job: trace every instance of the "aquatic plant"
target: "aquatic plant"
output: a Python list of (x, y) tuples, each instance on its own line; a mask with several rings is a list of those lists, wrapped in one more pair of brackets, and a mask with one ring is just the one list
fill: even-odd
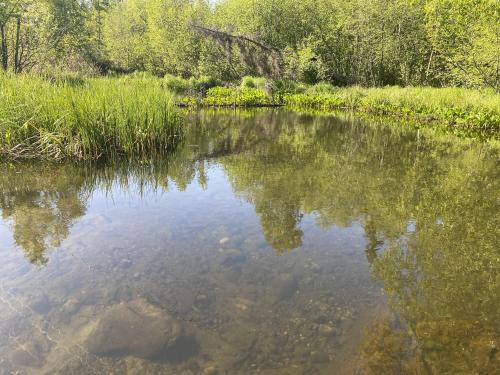
[(216, 87), (209, 89), (206, 96), (203, 100), (203, 105), (208, 106), (222, 106), (220, 107), (229, 106), (253, 107), (264, 106), (269, 106), (274, 104), (273, 100), (262, 90), (254, 88), (242, 87), (244, 88)]
[(142, 154), (152, 151), (165, 150), (175, 145), (177, 137), (181, 134), (182, 118), (175, 108), (171, 94), (163, 88), (159, 79), (144, 77), (138, 80), (132, 77), (116, 78), (86, 78), (83, 83), (74, 84), (74, 80), (48, 80), (32, 75), (14, 75), (2, 74), (0, 78), (0, 156), (11, 158), (81, 159), (95, 159), (112, 154)]

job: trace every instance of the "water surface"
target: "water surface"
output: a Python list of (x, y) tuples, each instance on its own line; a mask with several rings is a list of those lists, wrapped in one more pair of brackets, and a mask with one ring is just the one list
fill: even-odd
[(204, 112), (192, 115), (183, 140), (175, 152), (161, 158), (124, 163), (117, 161), (92, 165), (3, 163), (0, 178), (0, 374), (491, 374), (499, 372), (500, 319), (499, 180), (498, 151), (488, 145), (452, 138), (440, 138), (403, 127), (345, 117), (326, 117), (294, 114), (280, 111)]

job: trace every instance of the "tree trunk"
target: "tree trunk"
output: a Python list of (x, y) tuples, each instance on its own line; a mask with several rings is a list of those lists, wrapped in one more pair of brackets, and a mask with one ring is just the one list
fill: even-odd
[(5, 25), (1, 23), (0, 28), (1, 48), (1, 63), (3, 70), (7, 71), (8, 67), (8, 59), (7, 42), (5, 32)]
[(14, 69), (15, 73), (19, 73), (21, 71), (19, 58), (20, 38), (21, 19), (19, 15), (16, 20), (16, 42), (15, 46), (14, 65)]

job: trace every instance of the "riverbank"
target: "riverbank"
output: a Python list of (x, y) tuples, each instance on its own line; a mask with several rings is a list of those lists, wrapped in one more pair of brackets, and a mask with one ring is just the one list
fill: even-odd
[(294, 94), (285, 96), (284, 101), (288, 107), (300, 109), (315, 109), (323, 111), (328, 111), (338, 109), (345, 109), (379, 115), (396, 117), (408, 120), (416, 127), (430, 127), (463, 137), (478, 138), (484, 140), (499, 139), (500, 133), (500, 95), (493, 92), (452, 88), (411, 87), (407, 88), (392, 87), (380, 88), (364, 88), (354, 87), (338, 89), (332, 92), (313, 94)]
[(255, 87), (217, 87), (209, 89), (204, 97), (185, 96), (180, 100), (181, 106), (222, 107), (267, 107), (282, 106), (297, 111), (308, 111), (313, 110), (324, 112), (343, 110), (400, 118), (417, 128), (433, 128), (441, 132), (454, 134), (458, 136), (486, 140), (498, 140), (500, 135), (500, 95), (489, 91), (472, 90), (460, 88), (402, 87), (368, 88), (355, 87), (339, 88), (324, 84), (307, 87), (298, 87), (282, 91)]
[(163, 88), (159, 80), (147, 77), (97, 78), (84, 78), (74, 75), (61, 75), (41, 77), (30, 75), (0, 75), (0, 157), (7, 159), (93, 160), (114, 154), (133, 155), (148, 153), (152, 151), (163, 151), (175, 146), (176, 140), (181, 134), (182, 116), (175, 106), (172, 94)]
[(300, 112), (328, 113), (341, 110), (392, 118), (418, 128), (429, 128), (463, 137), (476, 138), (482, 141), (498, 140), (500, 133), (500, 95), (493, 92), (458, 88), (401, 87), (369, 88), (353, 87), (339, 88), (326, 84), (307, 86), (285, 81), (267, 81), (262, 78), (245, 77), (239, 86), (224, 86), (208, 78), (184, 80), (176, 77), (157, 78), (149, 75), (139, 74), (117, 77), (86, 78), (75, 75), (34, 76), (30, 75), (4, 75), (0, 76), (0, 157), (7, 159), (94, 160), (111, 155), (137, 156), (171, 149), (182, 135), (183, 116), (180, 107), (196, 108), (211, 107), (281, 107)]

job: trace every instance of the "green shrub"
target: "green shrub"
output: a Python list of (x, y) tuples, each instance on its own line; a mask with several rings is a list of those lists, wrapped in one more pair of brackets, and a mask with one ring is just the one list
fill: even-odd
[(75, 72), (68, 72), (53, 68), (52, 69), (46, 68), (40, 75), (43, 79), (47, 81), (54, 85), (60, 85), (79, 86), (84, 85), (85, 81), (84, 77), (80, 74)]
[(306, 89), (306, 87), (288, 79), (274, 79), (271, 84), (273, 95), (279, 98), (285, 95), (295, 94), (304, 92)]
[(256, 89), (265, 90), (266, 88), (267, 79), (263, 77), (258, 77), (246, 76), (242, 78), (240, 86), (242, 88), (251, 88)]
[(202, 76), (195, 78), (196, 77), (191, 77), (189, 81), (190, 87), (193, 91), (203, 94), (204, 94), (210, 89), (214, 87), (216, 87), (221, 84), (218, 80), (213, 77), (209, 76)]
[(181, 95), (186, 94), (190, 91), (192, 86), (190, 81), (173, 75), (168, 74), (164, 76), (164, 84), (165, 88), (173, 93)]
[(180, 95), (204, 94), (211, 88), (218, 86), (220, 82), (214, 78), (209, 76), (192, 77), (188, 79), (183, 79), (183, 78), (167, 74), (164, 78), (164, 87), (173, 93)]

